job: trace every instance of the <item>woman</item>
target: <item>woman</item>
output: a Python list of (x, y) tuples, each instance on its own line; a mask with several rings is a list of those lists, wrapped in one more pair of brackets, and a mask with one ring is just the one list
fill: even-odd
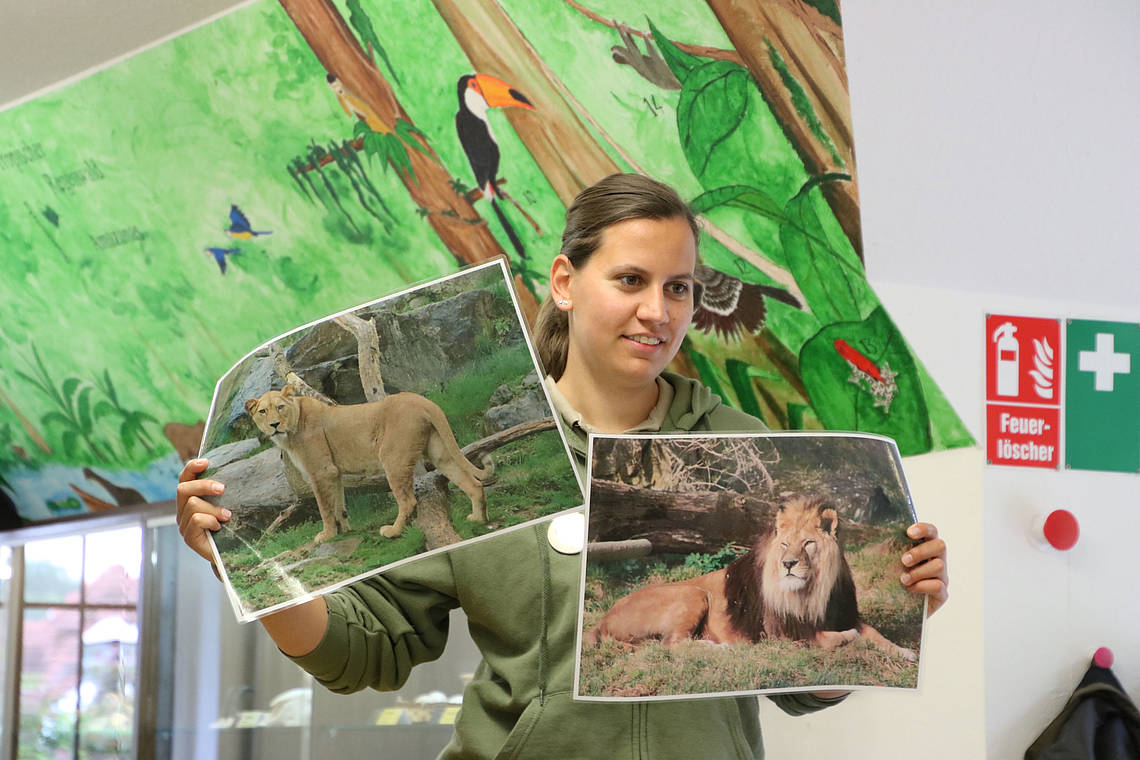
[[(446, 640), (449, 610), (462, 605), (474, 640), (484, 657), (466, 691), (454, 735), (441, 758), (703, 757), (752, 758), (763, 757), (756, 699), (751, 697), (634, 704), (585, 703), (571, 701), (580, 557), (551, 549), (546, 522), (413, 562), (260, 620), (281, 650), (333, 691), (350, 692), (363, 688), (398, 689), (413, 665), (439, 657)], [(551, 266), (551, 293), (538, 317), (535, 340), (557, 410), (581, 468), (588, 432), (763, 431), (758, 420), (726, 406), (701, 383), (663, 371), (679, 349), (692, 317), (697, 229), (692, 213), (671, 188), (639, 175), (612, 175), (582, 192), (568, 210), (561, 252)], [(178, 489), (178, 521), (186, 544), (209, 560), (207, 533), (230, 516), (204, 500), (223, 491), (221, 484), (197, 479), (206, 463), (195, 459), (184, 468)], [(909, 536), (923, 540), (905, 555), (903, 583), (914, 593), (929, 594), (933, 611), (946, 599), (945, 547), (932, 525), (911, 526)], [(771, 698), (790, 714), (808, 713), (843, 699), (844, 692), (777, 695)]]

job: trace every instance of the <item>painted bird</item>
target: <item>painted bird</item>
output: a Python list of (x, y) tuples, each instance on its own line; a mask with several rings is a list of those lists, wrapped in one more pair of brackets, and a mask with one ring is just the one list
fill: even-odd
[(336, 75), (328, 73), (326, 80), (346, 114), (363, 121), (375, 132), (382, 134), (392, 133), (393, 129), (362, 99), (347, 88)]
[(236, 247), (232, 248), (209, 247), (204, 249), (205, 252), (213, 255), (223, 275), (227, 272), (227, 263), (226, 259), (227, 255), (235, 255), (241, 253), (241, 249)]
[(693, 325), (705, 333), (714, 332), (723, 338), (738, 337), (742, 331), (756, 333), (765, 324), (767, 307), (764, 298), (768, 297), (797, 308), (803, 308), (798, 299), (786, 290), (765, 285), (745, 282), (718, 270), (699, 263), (693, 272), (698, 286), (694, 301)]
[(256, 231), (252, 229), (249, 221), (240, 209), (235, 205), (231, 205), (229, 215), (231, 222), (230, 227), (225, 230), (226, 234), (235, 239), (246, 240), (265, 235), (270, 235), (273, 231)]
[(474, 174), (477, 185), (491, 204), (512, 245), (521, 258), (526, 258), (522, 243), (500, 207), (498, 200), (500, 193), (497, 187), (498, 172), (500, 163), (500, 152), (487, 117), (487, 111), (491, 108), (516, 107), (535, 110), (528, 98), (505, 81), (490, 75), (477, 73), (461, 76), (457, 83), (459, 109), (455, 120), (458, 137)]

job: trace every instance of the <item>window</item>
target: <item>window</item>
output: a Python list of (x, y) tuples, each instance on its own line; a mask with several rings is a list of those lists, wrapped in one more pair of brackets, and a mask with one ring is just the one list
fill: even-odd
[(67, 758), (98, 760), (133, 756), (134, 719), (138, 639), (138, 613), (142, 528), (130, 527), (26, 543), (24, 551), (23, 613), (20, 661), (18, 759)]

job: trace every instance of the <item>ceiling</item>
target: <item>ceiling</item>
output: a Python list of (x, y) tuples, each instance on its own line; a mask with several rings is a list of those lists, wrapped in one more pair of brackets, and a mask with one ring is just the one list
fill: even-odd
[(33, 0), (0, 0), (0, 110), (45, 90), (181, 31), (240, 3), (235, 0)]

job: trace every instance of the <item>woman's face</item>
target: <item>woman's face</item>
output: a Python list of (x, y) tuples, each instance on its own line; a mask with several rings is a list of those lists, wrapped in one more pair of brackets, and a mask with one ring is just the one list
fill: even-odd
[(652, 382), (678, 352), (690, 323), (693, 309), (693, 294), (696, 247), (692, 231), (685, 218), (624, 220), (603, 230), (601, 246), (579, 267), (575, 267), (563, 256), (554, 265), (551, 282), (555, 297), (569, 300), (569, 346), (566, 372), (586, 372), (589, 379), (603, 387), (635, 387)]

